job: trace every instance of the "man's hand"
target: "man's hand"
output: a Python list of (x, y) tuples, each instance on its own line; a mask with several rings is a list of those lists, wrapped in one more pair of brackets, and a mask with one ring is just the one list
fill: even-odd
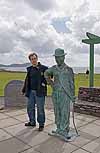
[(21, 89), (21, 95), (25, 95), (25, 94)]
[(54, 78), (53, 78), (50, 76), (47, 77), (49, 78), (46, 78), (48, 85), (49, 85), (53, 86), (54, 82)]

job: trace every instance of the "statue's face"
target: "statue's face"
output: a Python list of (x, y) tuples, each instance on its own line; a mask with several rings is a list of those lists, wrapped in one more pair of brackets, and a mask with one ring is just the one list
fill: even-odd
[(58, 66), (62, 65), (64, 63), (65, 55), (63, 56), (55, 56), (55, 59)]

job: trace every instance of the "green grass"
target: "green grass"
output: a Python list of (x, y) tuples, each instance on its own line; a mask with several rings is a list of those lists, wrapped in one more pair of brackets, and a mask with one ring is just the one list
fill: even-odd
[[(81, 74), (76, 74), (75, 77), (75, 95), (78, 95), (78, 90), (80, 86), (88, 87), (89, 85), (89, 76), (87, 76), (83, 73)], [(99, 87), (100, 89), (100, 74), (95, 74), (94, 77), (94, 87)]]
[[(25, 78), (26, 73), (18, 72), (0, 72), (0, 96), (3, 96), (4, 94), (4, 89), (8, 82), (12, 80), (24, 80)], [(76, 74), (75, 77), (75, 93), (76, 97), (78, 94), (78, 90), (80, 86), (85, 86), (86, 88), (89, 84), (89, 81), (88, 76), (87, 78), (85, 74)], [(94, 79), (94, 86), (96, 87), (100, 87), (100, 74), (95, 74)], [(50, 86), (48, 86), (48, 95), (51, 95), (52, 90)]]
[(3, 96), (4, 94), (4, 89), (8, 82), (12, 80), (24, 80), (26, 74), (24, 73), (22, 73), (18, 72), (20, 73), (14, 72), (0, 72), (0, 96)]

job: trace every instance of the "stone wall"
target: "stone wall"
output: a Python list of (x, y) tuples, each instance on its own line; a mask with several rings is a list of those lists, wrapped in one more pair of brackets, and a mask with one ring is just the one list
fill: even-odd
[(75, 111), (79, 113), (82, 113), (96, 116), (100, 117), (100, 88), (91, 88), (81, 87), (79, 88), (78, 99), (75, 104)]
[(79, 88), (78, 99), (81, 100), (91, 102), (93, 102), (100, 103), (100, 88), (93, 88), (95, 87), (91, 88), (81, 87)]
[(95, 116), (100, 117), (100, 103), (92, 102), (93, 103), (86, 101), (77, 100), (75, 104), (74, 110), (76, 111), (74, 112), (81, 113)]
[(23, 84), (24, 82), (20, 80), (13, 80), (9, 82), (6, 86), (4, 90), (4, 105), (6, 108), (9, 107), (26, 107), (27, 102), (27, 98), (23, 95), (22, 94), (21, 89), (22, 91)]

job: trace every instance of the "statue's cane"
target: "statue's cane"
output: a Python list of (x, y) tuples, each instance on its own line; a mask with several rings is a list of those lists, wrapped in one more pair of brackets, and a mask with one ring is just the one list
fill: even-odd
[(73, 102), (72, 114), (72, 116), (74, 128), (78, 137), (78, 134), (79, 136), (78, 131), (76, 127), (75, 123), (74, 110), (74, 104)]

